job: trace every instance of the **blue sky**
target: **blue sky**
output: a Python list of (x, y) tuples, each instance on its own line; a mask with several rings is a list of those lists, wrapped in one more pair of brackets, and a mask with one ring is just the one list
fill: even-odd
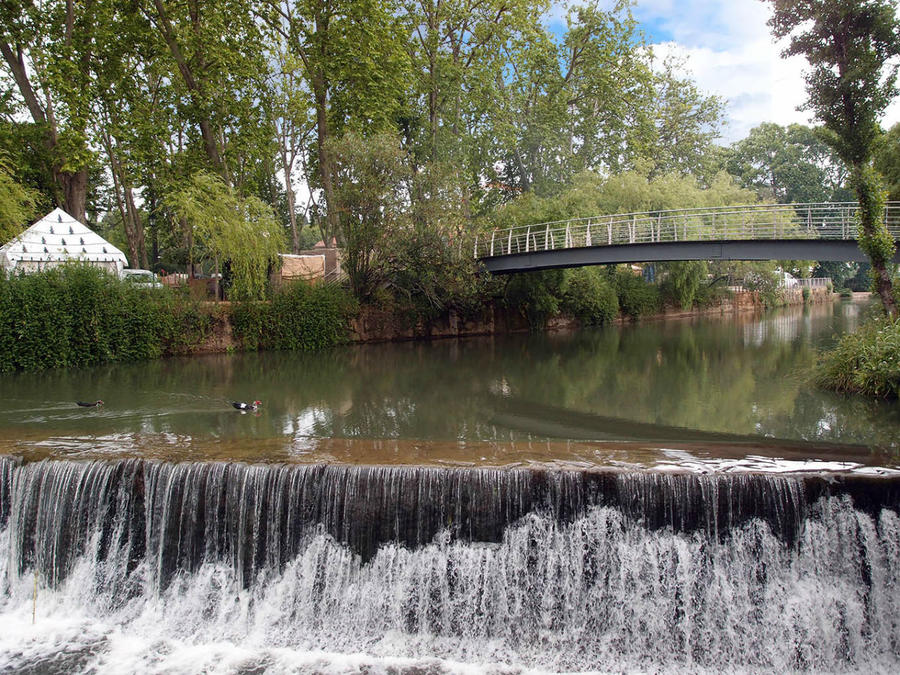
[[(767, 121), (783, 124), (811, 122), (809, 114), (795, 109), (805, 101), (803, 74), (807, 62), (800, 57), (784, 59), (780, 55), (783, 45), (775, 44), (766, 23), (770, 15), (769, 5), (761, 0), (638, 0), (632, 10), (657, 57), (674, 55), (684, 60), (685, 68), (704, 92), (722, 97), (726, 102), (726, 124), (719, 142), (727, 144), (744, 137), (752, 127)], [(900, 99), (896, 99), (881, 122), (886, 127), (900, 121)], [(557, 20), (564, 15), (563, 3), (557, 3), (552, 14)], [(614, 0), (601, 0), (609, 8)]]

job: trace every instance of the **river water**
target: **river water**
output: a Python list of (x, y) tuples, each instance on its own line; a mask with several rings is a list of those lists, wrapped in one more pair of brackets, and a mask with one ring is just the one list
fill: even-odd
[[(821, 393), (808, 380), (818, 350), (858, 325), (866, 306), (843, 303), (773, 313), (664, 322), (580, 332), (342, 348), (325, 353), (227, 355), (0, 378), (0, 672), (327, 673), (712, 672), (831, 671), (898, 672), (900, 662), (900, 405)], [(230, 400), (263, 400), (254, 414), (235, 411)], [(100, 399), (104, 407), (80, 408), (73, 401)]]

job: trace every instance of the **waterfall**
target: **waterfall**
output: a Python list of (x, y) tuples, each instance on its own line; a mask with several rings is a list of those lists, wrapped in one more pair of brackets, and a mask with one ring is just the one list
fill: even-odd
[[(138, 460), (18, 462), (0, 457), (0, 622), (11, 629), (0, 632), (0, 671), (36, 671), (53, 656), (64, 671), (231, 672), (264, 669), (298, 672), (452, 672), (479, 667), (489, 672), (584, 670), (698, 671), (745, 670), (897, 670), (900, 665), (900, 496), (896, 480), (849, 477), (651, 473), (391, 467), (171, 463)], [(58, 655), (61, 638), (75, 645)]]

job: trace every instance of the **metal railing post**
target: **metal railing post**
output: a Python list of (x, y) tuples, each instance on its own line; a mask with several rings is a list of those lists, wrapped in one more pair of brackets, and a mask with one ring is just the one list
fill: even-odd
[(511, 254), (512, 253), (511, 249), (512, 237), (512, 228), (510, 228), (509, 231), (508, 239), (507, 254)]
[(589, 219), (587, 222), (585, 240), (585, 246), (590, 247), (592, 244), (590, 226), (591, 224)]
[(545, 252), (551, 246), (549, 234), (550, 232), (549, 224), (547, 224), (545, 231), (545, 235), (544, 248)]
[(493, 230), (492, 233), (491, 243), (490, 250), (490, 254), (493, 258), (494, 254), (494, 242), (496, 234), (496, 230)]
[(529, 225), (526, 231), (525, 246), (525, 252), (528, 253), (529, 251), (529, 243), (531, 232), (531, 226)]

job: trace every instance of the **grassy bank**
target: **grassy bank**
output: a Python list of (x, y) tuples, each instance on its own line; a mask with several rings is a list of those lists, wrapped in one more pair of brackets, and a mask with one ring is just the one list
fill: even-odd
[(880, 318), (866, 323), (855, 333), (844, 336), (834, 349), (824, 354), (817, 370), (817, 381), (819, 385), (840, 392), (855, 393), (884, 398), (900, 398), (900, 320), (891, 320)]

